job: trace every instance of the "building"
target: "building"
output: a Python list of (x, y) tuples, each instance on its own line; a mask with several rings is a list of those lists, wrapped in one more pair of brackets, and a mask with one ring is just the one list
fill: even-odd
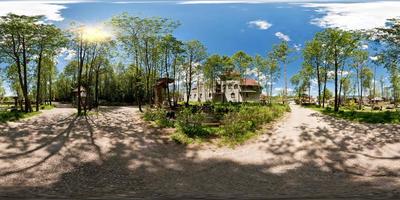
[(250, 79), (240, 79), (238, 80), (234, 80), (218, 81), (211, 86), (207, 86), (204, 82), (198, 82), (196, 86), (192, 88), (191, 95), (189, 101), (206, 102), (259, 102), (262, 90), (262, 88), (256, 80)]

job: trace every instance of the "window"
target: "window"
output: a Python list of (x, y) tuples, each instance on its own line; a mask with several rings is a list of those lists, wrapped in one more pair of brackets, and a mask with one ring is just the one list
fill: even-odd
[(196, 98), (196, 94), (194, 94), (194, 98)]
[(232, 89), (232, 84), (228, 84), (228, 89)]
[(199, 96), (200, 100), (202, 97), (202, 93), (200, 93)]
[(235, 93), (231, 93), (231, 98), (234, 99), (235, 97)]
[(238, 84), (235, 84), (234, 87), (234, 89), (238, 89)]
[(209, 93), (209, 98), (213, 97), (212, 96), (212, 93)]

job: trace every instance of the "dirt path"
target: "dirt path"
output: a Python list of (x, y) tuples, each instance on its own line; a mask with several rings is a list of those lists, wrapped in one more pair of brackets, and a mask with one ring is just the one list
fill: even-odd
[(168, 136), (148, 126), (140, 119), (137, 109), (129, 107), (115, 107), (101, 108), (101, 115), (79, 118), (74, 117), (75, 109), (59, 108), (48, 111), (37, 117), (16, 123), (0, 124), (0, 198), (10, 197), (51, 198), (57, 197), (74, 198), (129, 198), (133, 197), (160, 198), (236, 198), (329, 199), (400, 198), (400, 141), (399, 126), (354, 124), (324, 116), (310, 110), (294, 106), (292, 112), (269, 133), (234, 149), (191, 145), (189, 146), (178, 145), (169, 140)]

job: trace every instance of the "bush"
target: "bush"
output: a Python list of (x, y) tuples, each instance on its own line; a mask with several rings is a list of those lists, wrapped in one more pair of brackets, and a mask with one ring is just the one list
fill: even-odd
[(219, 135), (223, 136), (226, 142), (233, 144), (241, 143), (248, 139), (255, 134), (255, 131), (265, 124), (281, 116), (286, 112), (290, 110), (289, 106), (285, 105), (256, 106), (251, 105), (249, 106), (244, 106), (240, 108), (239, 112), (231, 112), (225, 115), (222, 124), (219, 131)]
[(190, 137), (203, 137), (209, 133), (204, 129), (204, 127), (202, 124), (205, 118), (204, 114), (199, 111), (194, 111), (193, 109), (189, 108), (184, 108), (183, 110), (178, 113), (176, 123), (178, 130), (179, 131), (184, 134)]
[(173, 127), (174, 125), (173, 121), (168, 118), (167, 115), (167, 111), (164, 109), (156, 109), (154, 110), (150, 109), (146, 109), (144, 113), (144, 120), (149, 121), (154, 121), (158, 126), (163, 127)]

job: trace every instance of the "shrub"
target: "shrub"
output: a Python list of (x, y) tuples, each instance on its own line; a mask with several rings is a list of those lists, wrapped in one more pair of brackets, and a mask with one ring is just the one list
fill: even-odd
[(285, 105), (281, 105), (259, 106), (252, 105), (248, 106), (242, 106), (238, 112), (227, 113), (224, 117), (222, 124), (224, 124), (220, 127), (219, 134), (225, 138), (225, 142), (231, 143), (232, 144), (241, 143), (248, 139), (253, 135), (254, 135), (256, 130), (266, 123), (270, 122), (276, 118), (282, 116), (284, 112), (290, 111), (289, 106)]
[(190, 137), (202, 137), (206, 135), (208, 135), (208, 133), (204, 128), (202, 124), (205, 118), (204, 114), (199, 111), (195, 111), (190, 108), (184, 108), (183, 110), (178, 113), (176, 123), (178, 130), (179, 131), (184, 134)]
[(173, 127), (174, 125), (173, 121), (168, 118), (167, 115), (167, 111), (164, 109), (157, 109), (153, 110), (149, 109), (146, 109), (144, 113), (144, 120), (149, 121), (155, 121), (156, 124), (161, 127)]

